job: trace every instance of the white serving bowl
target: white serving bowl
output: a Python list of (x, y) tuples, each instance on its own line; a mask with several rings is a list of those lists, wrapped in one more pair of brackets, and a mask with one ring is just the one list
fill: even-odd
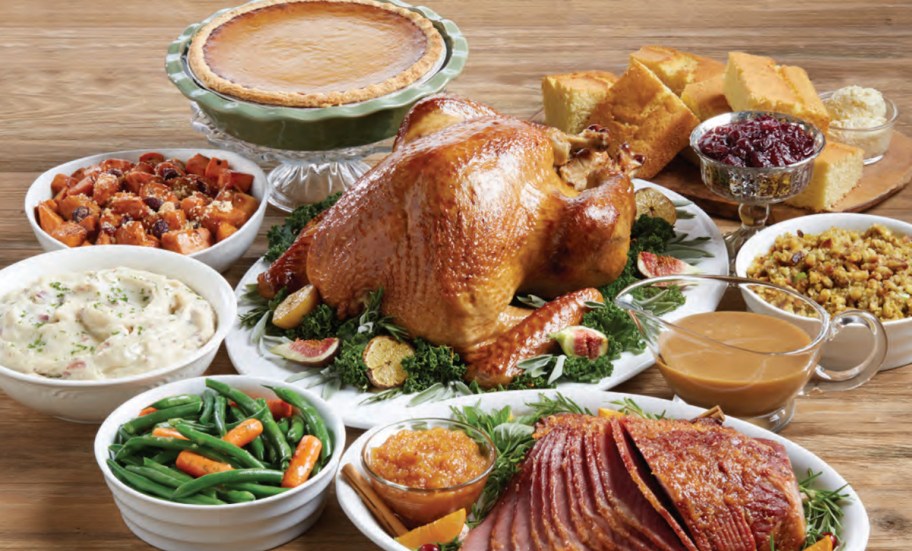
[[(754, 259), (768, 253), (778, 236), (788, 233), (795, 234), (799, 229), (806, 234), (818, 234), (833, 227), (864, 232), (873, 224), (880, 224), (899, 234), (912, 236), (912, 224), (881, 216), (855, 213), (826, 213), (799, 217), (781, 222), (763, 229), (748, 240), (742, 247), (737, 255), (735, 269), (738, 276), (747, 277), (747, 272)], [(831, 369), (839, 370), (854, 367), (867, 355), (872, 345), (870, 333), (861, 326), (849, 326), (844, 328), (834, 340), (824, 345), (821, 363)], [(912, 363), (912, 317), (901, 320), (883, 322), (888, 342), (887, 354), (881, 369), (891, 369)], [(744, 297), (748, 307), (751, 311), (777, 316), (794, 322), (799, 319), (810, 324), (819, 323), (807, 318), (800, 318), (773, 306), (752, 293), (745, 292)]]
[(232, 288), (219, 273), (202, 263), (189, 257), (154, 248), (120, 245), (71, 248), (45, 253), (22, 260), (0, 271), (0, 296), (26, 288), (34, 281), (45, 275), (90, 271), (123, 267), (147, 271), (182, 281), (211, 304), (217, 316), (216, 332), (204, 346), (177, 362), (143, 374), (107, 380), (63, 380), (28, 374), (0, 365), (0, 386), (11, 398), (35, 410), (70, 421), (99, 423), (122, 402), (139, 393), (168, 382), (200, 375), (207, 369), (237, 316), (236, 303)]
[(268, 185), (266, 176), (257, 164), (235, 153), (222, 150), (186, 148), (182, 149), (148, 149), (121, 151), (99, 154), (82, 158), (59, 165), (41, 174), (31, 185), (26, 195), (24, 208), (31, 227), (42, 248), (47, 251), (63, 249), (68, 247), (52, 237), (40, 227), (35, 215), (35, 207), (41, 202), (52, 198), (51, 183), (56, 175), (62, 173), (68, 175), (80, 168), (96, 164), (104, 160), (113, 158), (137, 161), (140, 155), (149, 152), (159, 152), (167, 158), (174, 158), (185, 161), (197, 153), (210, 157), (216, 157), (227, 160), (232, 170), (253, 174), (254, 180), (250, 194), (259, 201), (258, 209), (252, 217), (232, 235), (204, 250), (187, 255), (208, 265), (219, 272), (223, 272), (242, 256), (255, 240), (264, 217), (268, 201)]
[(314, 406), (325, 421), (334, 443), (333, 452), (327, 467), (303, 485), (279, 495), (247, 503), (219, 505), (188, 505), (171, 502), (144, 494), (129, 487), (116, 478), (107, 466), (108, 446), (113, 443), (117, 431), (121, 424), (137, 416), (141, 409), (164, 397), (180, 394), (199, 394), (205, 390), (205, 378), (201, 377), (179, 381), (155, 388), (131, 399), (116, 409), (101, 425), (94, 443), (95, 458), (125, 522), (135, 535), (155, 547), (170, 550), (218, 551), (270, 549), (292, 540), (310, 528), (320, 516), (329, 493), (329, 487), (339, 465), (346, 439), (343, 422), (322, 399), (293, 385), (270, 379), (245, 376), (217, 376), (211, 377), (243, 391), (266, 397), (275, 397), (263, 385), (290, 388), (300, 393)]

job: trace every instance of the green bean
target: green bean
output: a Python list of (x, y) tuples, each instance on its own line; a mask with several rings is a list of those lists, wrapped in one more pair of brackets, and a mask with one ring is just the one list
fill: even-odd
[(134, 435), (151, 428), (158, 423), (173, 418), (181, 418), (194, 415), (200, 411), (200, 403), (197, 402), (160, 410), (132, 419), (120, 427), (129, 435)]
[(258, 460), (248, 451), (222, 439), (194, 430), (182, 423), (176, 423), (173, 427), (192, 442), (203, 448), (208, 448), (236, 460), (243, 466), (256, 469), (263, 468), (263, 464)]
[(164, 398), (150, 405), (150, 407), (157, 409), (155, 410), (165, 409), (182, 405), (201, 402), (201, 398), (196, 395), (183, 394)]
[(269, 497), (283, 493), (290, 489), (278, 486), (271, 486), (253, 483), (247, 483), (241, 483), (225, 484), (227, 488), (246, 491), (251, 493), (258, 498), (264, 498)]
[(110, 458), (113, 459), (120, 450), (122, 449), (123, 445), (121, 444), (112, 444), (108, 446), (108, 450)]
[(126, 442), (115, 457), (116, 460), (120, 460), (140, 450), (150, 447), (163, 449), (180, 451), (187, 450), (203, 455), (217, 461), (228, 463), (228, 458), (221, 454), (213, 450), (204, 448), (190, 441), (172, 438), (149, 436), (140, 436), (132, 438)]
[(212, 418), (219, 437), (223, 437), (227, 432), (225, 419), (226, 415), (227, 401), (225, 397), (221, 395), (215, 396), (215, 403), (213, 411), (213, 416)]
[(156, 427), (171, 428), (175, 422), (182, 422), (193, 429), (210, 434), (215, 434), (217, 430), (214, 424), (204, 424), (180, 418), (174, 418), (161, 423), (156, 424)]
[(118, 460), (119, 462), (129, 466), (138, 466), (142, 465), (141, 459), (135, 455), (123, 455)]
[(175, 490), (172, 496), (176, 498), (181, 498), (195, 494), (205, 489), (221, 484), (227, 484), (247, 482), (280, 484), (284, 474), (282, 471), (265, 469), (239, 469), (208, 474), (183, 484)]
[(295, 407), (303, 417), (311, 434), (319, 439), (322, 443), (322, 447), (320, 457), (322, 465), (332, 454), (333, 446), (330, 434), (324, 421), (314, 406), (309, 403), (302, 395), (290, 389), (282, 387), (266, 387), (271, 389), (279, 398)]
[[(149, 458), (143, 458), (143, 466), (150, 469), (157, 471), (162, 474), (169, 475), (178, 482), (178, 484), (191, 481), (195, 478), (179, 470), (156, 462)], [(199, 492), (210, 497), (215, 497), (215, 492), (213, 489), (210, 489)]]
[(230, 424), (235, 425), (240, 423), (247, 418), (236, 405), (228, 404), (227, 412), (232, 420)]
[(292, 419), (290, 426), (286, 434), (286, 439), (292, 447), (296, 446), (299, 441), (304, 437), (304, 418), (299, 414), (295, 414)]
[(277, 421), (277, 425), (279, 429), (282, 433), (283, 435), (287, 435), (288, 430), (290, 426), (288, 419), (282, 419), (279, 421)]
[(223, 500), (230, 503), (240, 503), (253, 501), (257, 498), (254, 494), (248, 491), (236, 490), (219, 490), (217, 494)]
[(204, 505), (215, 505), (225, 503), (220, 500), (203, 495), (183, 496), (175, 497), (172, 495), (175, 490), (151, 480), (141, 475), (129, 471), (114, 461), (108, 459), (107, 464), (115, 476), (123, 482), (137, 490), (148, 494), (168, 500), (172, 500), (184, 503)]
[(141, 475), (155, 482), (172, 488), (176, 488), (181, 485), (184, 481), (178, 479), (171, 474), (167, 473), (146, 466), (128, 465), (127, 464), (126, 469), (131, 472)]
[(164, 465), (165, 464), (174, 462), (179, 454), (181, 450), (170, 450), (166, 449), (159, 452), (151, 457), (151, 460)]
[(261, 436), (257, 436), (250, 444), (250, 450), (253, 455), (260, 461), (264, 461), (265, 457), (265, 448), (263, 440)]
[(255, 417), (263, 423), (265, 437), (271, 451), (268, 456), (270, 462), (274, 464), (281, 465), (282, 469), (286, 468), (292, 457), (293, 452), (285, 438), (284, 433), (280, 430), (267, 405), (265, 399), (258, 400), (262, 407)]
[(228, 399), (234, 401), (240, 409), (249, 415), (255, 414), (258, 408), (255, 400), (243, 392), (217, 380), (211, 379), (206, 379), (206, 386), (224, 396)]
[(123, 426), (118, 428), (116, 436), (114, 442), (116, 444), (122, 444), (132, 436), (124, 430)]
[(148, 458), (144, 458), (143, 462), (143, 466), (160, 472), (166, 474), (168, 474), (175, 479), (182, 483), (193, 480), (193, 477), (181, 471), (156, 462), (154, 459)]
[(212, 393), (204, 392), (202, 400), (202, 409), (199, 421), (202, 423), (209, 423), (211, 420), (214, 407), (214, 401), (215, 397)]

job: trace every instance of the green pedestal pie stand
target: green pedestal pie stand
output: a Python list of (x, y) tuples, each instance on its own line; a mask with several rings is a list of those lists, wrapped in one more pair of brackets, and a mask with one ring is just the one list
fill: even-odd
[(394, 93), (363, 102), (323, 108), (297, 108), (265, 105), (233, 99), (208, 90), (195, 79), (187, 63), (187, 52), (196, 30), (226, 10), (219, 11), (202, 22), (189, 25), (169, 47), (165, 65), (169, 78), (192, 103), (193, 126), (219, 147), (235, 151), (266, 165), (278, 165), (268, 174), (271, 187), (270, 203), (288, 212), (299, 204), (317, 201), (329, 194), (346, 188), (369, 168), (362, 158), (368, 155), (389, 150), (388, 139), (395, 135), (405, 114), (420, 99), (440, 91), (465, 68), (469, 45), (457, 26), (426, 7), (414, 7), (397, 0), (378, 0), (396, 5), (421, 14), (432, 22), (445, 41), (446, 51), (439, 68), (427, 78)]

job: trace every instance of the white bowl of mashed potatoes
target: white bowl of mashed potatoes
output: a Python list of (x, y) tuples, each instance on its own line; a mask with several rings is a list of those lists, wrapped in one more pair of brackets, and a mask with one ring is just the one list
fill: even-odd
[(119, 245), (64, 249), (27, 258), (0, 271), (0, 387), (13, 399), (43, 413), (75, 422), (100, 422), (120, 404), (136, 394), (165, 383), (199, 375), (207, 369), (237, 316), (233, 289), (215, 270), (197, 260), (157, 249)]

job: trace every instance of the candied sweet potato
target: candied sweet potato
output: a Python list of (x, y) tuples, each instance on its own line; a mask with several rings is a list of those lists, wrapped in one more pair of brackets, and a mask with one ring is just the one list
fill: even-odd
[(94, 188), (96, 177), (94, 176), (87, 176), (77, 181), (72, 185), (67, 187), (64, 192), (65, 196), (74, 195), (80, 195), (93, 196)]
[(229, 170), (224, 170), (218, 177), (217, 185), (218, 189), (228, 189), (237, 190), (246, 193), (250, 191), (254, 180), (254, 176), (250, 174)]
[(75, 222), (64, 222), (49, 232), (51, 236), (69, 247), (76, 247), (82, 245), (87, 236), (87, 230)]
[(187, 173), (193, 174), (199, 176), (205, 176), (207, 166), (210, 161), (210, 158), (198, 153), (186, 161), (185, 169)]
[(114, 195), (121, 191), (122, 184), (123, 180), (112, 174), (106, 173), (102, 173), (96, 178), (92, 198), (101, 207), (105, 207)]
[(36, 206), (36, 215), (40, 227), (46, 232), (50, 233), (55, 230), (64, 223), (63, 218), (56, 212), (57, 206), (56, 202), (52, 200), (47, 200)]
[(125, 174), (124, 179), (124, 186), (130, 193), (138, 194), (143, 185), (155, 181), (160, 181), (162, 180), (155, 175), (150, 173), (132, 171)]
[(211, 158), (209, 161), (205, 170), (205, 176), (211, 178), (217, 179), (223, 170), (227, 170), (229, 168), (229, 164), (227, 160), (220, 159), (216, 158)]
[(178, 203), (179, 199), (174, 193), (171, 188), (163, 183), (155, 182), (150, 182), (142, 186), (139, 194), (146, 205), (156, 211), (160, 209), (163, 204), (169, 202), (174, 203)]
[(199, 192), (194, 192), (193, 194), (181, 200), (180, 207), (185, 213), (188, 219), (195, 220), (199, 219), (202, 216), (204, 208), (211, 202), (211, 198)]
[(134, 220), (142, 220), (151, 212), (149, 208), (139, 196), (125, 193), (118, 193), (110, 200), (109, 207), (115, 213), (127, 216)]
[(207, 248), (212, 245), (212, 236), (208, 229), (204, 228), (193, 229), (177, 231), (171, 231), (163, 234), (161, 241), (162, 248), (183, 254), (190, 254)]
[(134, 245), (139, 246), (147, 246), (158, 247), (158, 241), (151, 236), (147, 235), (144, 226), (139, 222), (134, 220), (122, 224), (117, 230), (114, 236), (118, 244)]
[(220, 242), (229, 237), (238, 231), (237, 227), (233, 225), (228, 223), (223, 222), (218, 225), (216, 233), (216, 242)]
[(88, 239), (92, 239), (97, 235), (99, 227), (99, 215), (95, 214), (91, 214), (84, 217), (80, 220), (77, 223), (81, 226), (87, 230), (88, 235)]
[(106, 159), (100, 163), (99, 167), (102, 172), (112, 169), (116, 169), (125, 172), (133, 168), (134, 164), (132, 161), (112, 158), (113, 159)]
[(104, 231), (100, 231), (94, 245), (108, 245), (116, 243), (112, 234)]
[(56, 195), (66, 188), (70, 187), (78, 181), (76, 179), (61, 173), (56, 175), (55, 176), (51, 183), (51, 194)]
[(82, 194), (76, 195), (69, 194), (58, 202), (58, 212), (63, 219), (71, 221), (78, 222), (83, 218), (90, 215), (100, 215), (101, 209), (92, 198)]
[(156, 152), (148, 152), (143, 154), (139, 157), (139, 161), (141, 162), (153, 164), (153, 165), (161, 162), (165, 160), (164, 155)]
[(186, 213), (180, 209), (170, 209), (168, 210), (164, 210), (159, 213), (161, 218), (167, 225), (169, 231), (181, 230), (185, 228), (187, 221)]
[(145, 173), (154, 174), (154, 164), (149, 162), (141, 161), (136, 164), (131, 170), (131, 172), (140, 172)]

